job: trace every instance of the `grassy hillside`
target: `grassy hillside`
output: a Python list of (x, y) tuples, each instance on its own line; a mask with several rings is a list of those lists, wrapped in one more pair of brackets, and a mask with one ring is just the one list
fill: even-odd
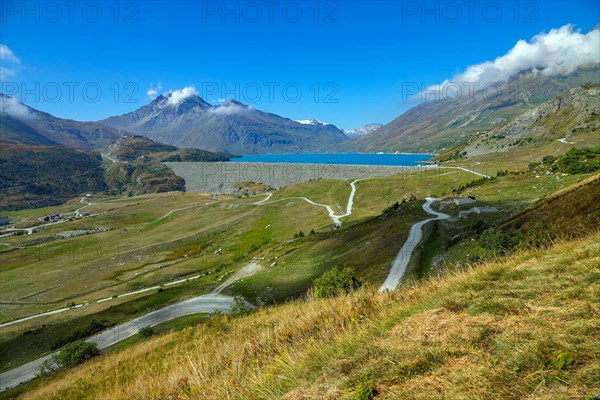
[(575, 185), (569, 187), (554, 194), (517, 214), (500, 227), (508, 232), (524, 231), (531, 232), (545, 230), (553, 236), (564, 238), (571, 238), (584, 236), (600, 226), (600, 206), (597, 199), (600, 194), (600, 175), (595, 175)]
[[(417, 249), (417, 256), (422, 253), (421, 270), (437, 273), (449, 265), (463, 265), (488, 259), (503, 253), (509, 253), (520, 249), (545, 246), (554, 240), (568, 240), (588, 235), (600, 226), (600, 205), (597, 200), (600, 189), (600, 175), (584, 175), (568, 184), (562, 180), (577, 177), (573, 175), (564, 176), (560, 173), (535, 175), (535, 173), (528, 172), (515, 174), (509, 173), (493, 179), (487, 183), (463, 190), (460, 196), (473, 196), (478, 199), (477, 203), (462, 206), (448, 205), (444, 206), (443, 211), (453, 216), (472, 207), (496, 207), (498, 211), (491, 213), (471, 214), (465, 217), (433, 224), (426, 231), (425, 239)], [(537, 192), (536, 201), (526, 202), (525, 197), (533, 199), (530, 194)]]
[(107, 158), (112, 161), (107, 167), (106, 180), (109, 186), (119, 192), (125, 192), (129, 194), (136, 194), (157, 193), (173, 191), (185, 191), (185, 180), (177, 175), (167, 166), (162, 162), (201, 161), (228, 161), (231, 155), (223, 153), (215, 153), (199, 149), (181, 149), (177, 147), (156, 142), (144, 137), (127, 135), (121, 138), (106, 148)]
[(177, 147), (156, 142), (141, 136), (126, 136), (121, 138), (109, 147), (109, 152), (116, 160), (131, 162), (147, 159), (157, 162), (183, 162), (187, 161), (191, 162), (210, 161), (228, 161), (231, 155), (223, 153), (215, 153), (200, 149), (187, 148), (181, 149)]
[(5, 211), (26, 208), (42, 207), (52, 205), (60, 204), (82, 193), (100, 191), (106, 188), (103, 176), (102, 160), (99, 154), (61, 147), (40, 147), (3, 144), (0, 149), (0, 209)]
[[(424, 196), (453, 196), (456, 189), (467, 186), (474, 176), (466, 171), (441, 169), (358, 181), (352, 216), (344, 219), (342, 228), (334, 230), (325, 209), (291, 197), (306, 196), (314, 201), (330, 205), (339, 213), (345, 209), (350, 189), (349, 181), (315, 180), (275, 191), (269, 205), (252, 204), (265, 197), (239, 198), (178, 192), (127, 197), (95, 196), (87, 211), (93, 214), (91, 218), (40, 228), (30, 235), (4, 237), (0, 252), (3, 262), (0, 272), (0, 288), (4, 302), (0, 307), (0, 323), (72, 303), (92, 302), (89, 306), (11, 326), (0, 332), (0, 371), (45, 354), (54, 342), (95, 320), (115, 324), (178, 300), (209, 292), (225, 277), (251, 262), (259, 262), (263, 267), (256, 275), (235, 283), (226, 290), (229, 294), (242, 296), (254, 304), (280, 303), (304, 295), (313, 280), (334, 267), (351, 267), (363, 281), (376, 286), (384, 280), (390, 265), (413, 223), (426, 217), (421, 207)], [(474, 215), (477, 219), (445, 221), (438, 231), (451, 238), (482, 219), (487, 225), (496, 224), (539, 199), (580, 180), (581, 176), (542, 175), (538, 180), (531, 172), (487, 180), (466, 190), (478, 197), (478, 205), (492, 205), (501, 208), (497, 214)], [(69, 213), (82, 206), (78, 198), (62, 206), (6, 213), (17, 227), (32, 226), (40, 216), (54, 212)], [(167, 283), (198, 274), (205, 276), (192, 282), (122, 298), (113, 297), (131, 291)], [(427, 269), (416, 256), (407, 271), (407, 280), (427, 275)], [(454, 246), (456, 259), (470, 260), (471, 249)], [(63, 234), (82, 230), (91, 234), (69, 237)], [(442, 211), (455, 216), (459, 210), (446, 207)], [(93, 300), (112, 297), (111, 301), (93, 304)], [(427, 250), (424, 255), (434, 257), (437, 253)], [(471, 236), (464, 236), (464, 241), (472, 245)], [(445, 250), (445, 240), (435, 250)], [(213, 254), (220, 247), (224, 256)], [(389, 207), (399, 201), (397, 209)]]
[(136, 346), (113, 353), (55, 377), (34, 382), (18, 397), (24, 399), (224, 399), (262, 399), (266, 398), (311, 399), (341, 398), (354, 399), (387, 398), (418, 399), (447, 398), (457, 399), (572, 398), (592, 398), (600, 392), (600, 342), (597, 299), (600, 294), (600, 236), (597, 232), (587, 239), (557, 244), (546, 251), (529, 251), (471, 269), (464, 270), (393, 293), (377, 294), (367, 290), (334, 299), (301, 301), (257, 310), (249, 315), (236, 317), (215, 316), (205, 324), (149, 340)]

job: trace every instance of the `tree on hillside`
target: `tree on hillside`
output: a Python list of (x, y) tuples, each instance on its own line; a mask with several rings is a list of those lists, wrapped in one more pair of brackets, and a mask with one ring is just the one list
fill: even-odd
[(313, 281), (313, 294), (315, 298), (333, 297), (353, 291), (359, 288), (363, 283), (355, 276), (355, 272), (350, 268), (347, 267), (341, 270), (337, 267), (324, 273), (321, 277), (317, 278)]
[(65, 346), (54, 358), (55, 363), (57, 364), (59, 368), (71, 368), (97, 356), (100, 354), (98, 347), (95, 343), (86, 342), (86, 341), (82, 339), (71, 343)]

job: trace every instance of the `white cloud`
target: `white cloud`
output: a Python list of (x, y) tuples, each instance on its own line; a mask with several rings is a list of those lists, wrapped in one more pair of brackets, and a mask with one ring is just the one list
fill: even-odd
[(160, 82), (159, 82), (155, 88), (152, 83), (150, 83), (150, 87), (147, 92), (146, 94), (150, 99), (154, 99), (159, 95), (161, 90), (162, 90), (162, 86)]
[(21, 103), (15, 98), (6, 96), (0, 99), (0, 112), (5, 113), (13, 117), (21, 119), (31, 119), (32, 115), (27, 107)]
[(550, 75), (563, 75), (571, 73), (579, 67), (587, 64), (600, 62), (600, 29), (595, 29), (585, 34), (574, 30), (572, 25), (565, 25), (560, 28), (551, 30), (547, 33), (541, 33), (533, 37), (530, 41), (520, 40), (505, 54), (493, 60), (470, 66), (463, 72), (454, 76), (440, 85), (433, 85), (426, 89), (436, 91), (450, 84), (469, 84), (476, 88), (482, 88), (485, 84), (506, 81), (518, 73), (525, 71)]
[(21, 62), (20, 60), (6, 44), (0, 44), (0, 79), (4, 79), (9, 78), (14, 76)]
[(173, 106), (177, 105), (187, 98), (198, 94), (197, 90), (192, 86), (187, 86), (182, 89), (173, 91), (168, 94), (167, 104)]
[(0, 65), (0, 80), (4, 80), (4, 79), (13, 77), (15, 75), (16, 71), (13, 69), (7, 68), (3, 66)]
[(0, 61), (10, 61), (16, 63), (20, 63), (20, 59), (17, 57), (15, 55), (9, 47), (3, 44), (0, 44)]
[(210, 113), (220, 115), (228, 115), (245, 112), (251, 109), (251, 107), (245, 107), (241, 105), (234, 103), (227, 103), (220, 106), (214, 107), (206, 111)]

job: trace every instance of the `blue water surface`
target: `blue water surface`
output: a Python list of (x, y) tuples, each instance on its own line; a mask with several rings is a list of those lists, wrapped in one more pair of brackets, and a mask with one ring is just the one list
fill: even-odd
[(412, 166), (429, 164), (425, 160), (429, 159), (434, 155), (430, 154), (374, 154), (352, 153), (334, 154), (284, 154), (262, 155), (248, 155), (232, 159), (233, 162), (253, 162), (276, 163), (299, 163), (322, 164), (343, 164), (366, 165), (401, 166)]

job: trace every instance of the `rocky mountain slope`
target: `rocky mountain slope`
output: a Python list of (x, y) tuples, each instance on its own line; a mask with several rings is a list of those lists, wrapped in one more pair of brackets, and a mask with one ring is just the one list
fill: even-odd
[(84, 122), (59, 118), (28, 106), (11, 97), (0, 93), (0, 143), (22, 144), (40, 146), (53, 146), (57, 145), (83, 149), (94, 149), (111, 143), (122, 135), (121, 131), (96, 122)]
[(592, 139), (596, 136), (596, 144), (600, 146), (600, 85), (583, 85), (571, 89), (565, 93), (525, 112), (508, 123), (499, 126), (487, 132), (479, 134), (470, 140), (463, 150), (463, 156), (471, 156), (508, 151), (515, 147), (536, 146), (548, 142), (559, 140), (566, 144), (574, 144), (581, 140)]
[(235, 101), (230, 101), (218, 106), (211, 105), (195, 94), (182, 95), (177, 91), (161, 95), (149, 104), (137, 110), (120, 116), (111, 117), (99, 122), (112, 127), (143, 135), (157, 141), (181, 147), (196, 147), (214, 151), (226, 151), (237, 154), (290, 153), (317, 152), (326, 147), (341, 143), (348, 139), (342, 130), (330, 124), (302, 123), (261, 111)]
[(480, 132), (486, 131), (507, 123), (527, 111), (567, 91), (571, 88), (583, 84), (600, 82), (600, 63), (580, 68), (568, 76), (548, 76), (544, 74), (524, 73), (499, 86), (497, 90), (479, 91), (470, 96), (465, 94), (457, 99), (437, 99), (421, 103), (407, 111), (391, 122), (372, 133), (342, 145), (345, 150), (371, 152), (387, 151), (441, 152), (457, 145)]

